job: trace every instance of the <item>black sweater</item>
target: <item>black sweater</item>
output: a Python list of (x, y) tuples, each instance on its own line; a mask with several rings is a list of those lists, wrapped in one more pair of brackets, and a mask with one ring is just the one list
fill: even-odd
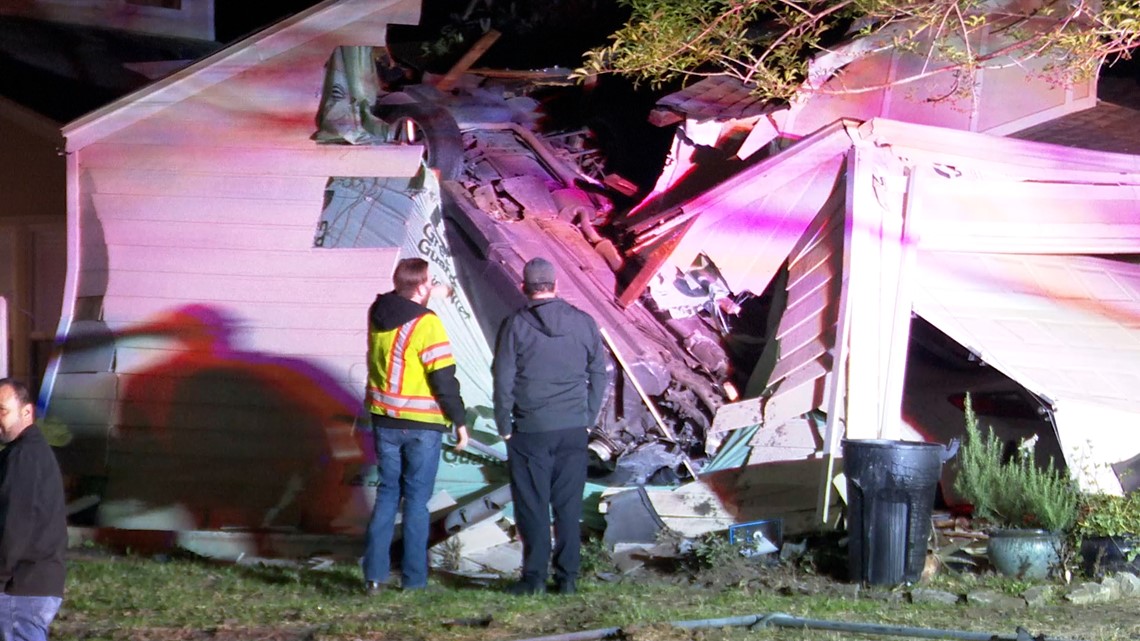
[(590, 428), (598, 418), (607, 385), (606, 355), (596, 322), (587, 314), (559, 298), (532, 300), (505, 320), (498, 335), (493, 363), (495, 420), (500, 434), (506, 436), (517, 430), (523, 432), (541, 432), (572, 428)]
[(14, 596), (63, 596), (65, 577), (64, 556), (67, 544), (66, 508), (61, 474), (54, 454), (39, 428), (32, 424), (0, 452), (0, 585), (5, 593)]

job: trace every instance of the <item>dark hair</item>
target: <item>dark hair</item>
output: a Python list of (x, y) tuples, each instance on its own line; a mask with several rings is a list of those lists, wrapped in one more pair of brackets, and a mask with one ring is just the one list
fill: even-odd
[(392, 279), (396, 293), (407, 298), (411, 298), (419, 287), (427, 283), (429, 279), (428, 269), (429, 265), (425, 260), (418, 258), (410, 258), (399, 261), (393, 273)]
[(28, 387), (23, 383), (13, 378), (4, 378), (0, 380), (0, 387), (8, 386), (12, 389), (21, 407), (34, 404)]
[(524, 283), (523, 288), (524, 293), (528, 296), (533, 296), (537, 294), (546, 293), (555, 291), (555, 283)]

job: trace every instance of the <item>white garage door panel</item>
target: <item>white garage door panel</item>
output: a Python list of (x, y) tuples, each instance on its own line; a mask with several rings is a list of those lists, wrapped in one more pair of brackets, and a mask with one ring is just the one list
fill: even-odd
[(980, 357), (1033, 392), (1052, 401), (1060, 445), (1070, 469), (1087, 489), (1118, 492), (1121, 486), (1107, 464), (1129, 459), (1140, 451), (1140, 430), (1132, 429), (1140, 415), (1140, 266), (1104, 259), (1075, 256), (1008, 256), (922, 252), (919, 258), (919, 281), (915, 293), (914, 310), (959, 343), (976, 351)]
[(1050, 399), (1081, 399), (1140, 412), (1140, 343), (1140, 266), (1111, 260), (1074, 256), (1009, 256), (921, 252), (919, 259), (920, 276), (915, 295), (915, 310), (960, 343), (978, 352), (987, 361), (1031, 390)]

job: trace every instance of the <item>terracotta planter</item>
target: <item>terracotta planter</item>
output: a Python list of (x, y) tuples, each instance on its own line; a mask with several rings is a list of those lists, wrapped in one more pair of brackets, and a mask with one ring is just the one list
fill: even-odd
[(1118, 537), (1088, 537), (1082, 540), (1081, 547), (1082, 568), (1086, 575), (1093, 577), (1100, 577), (1106, 573), (1129, 572), (1140, 574), (1140, 538), (1131, 535)]
[(1061, 537), (1057, 534), (1043, 530), (1029, 530), (1007, 529), (991, 531), (988, 545), (988, 556), (991, 563), (997, 571), (1006, 576), (1029, 580), (1043, 580), (1048, 578), (1051, 570), (1060, 564)]

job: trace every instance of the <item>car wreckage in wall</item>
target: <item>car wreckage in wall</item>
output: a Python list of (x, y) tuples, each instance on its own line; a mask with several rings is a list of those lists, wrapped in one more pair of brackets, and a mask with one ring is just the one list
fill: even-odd
[[(526, 258), (544, 254), (562, 268), (564, 296), (599, 319), (615, 359), (615, 387), (590, 445), (617, 483), (670, 485), (699, 480), (670, 494), (712, 497), (718, 516), (686, 530), (723, 529), (726, 523), (781, 516), (795, 532), (833, 520), (840, 437), (949, 441), (960, 434), (963, 396), (977, 393), (980, 413), (1003, 440), (1037, 442), (1036, 457), (1067, 463), (1085, 486), (1119, 492), (1140, 442), (1115, 451), (1108, 425), (1135, 403), (1121, 383), (1137, 375), (1128, 357), (1110, 357), (1113, 348), (1082, 350), (1060, 328), (1074, 326), (1108, 345), (1129, 323), (1078, 310), (1099, 304), (1097, 287), (1049, 286), (1045, 280), (1060, 273), (1134, 286), (1140, 273), (1131, 263), (1112, 258), (1132, 246), (1087, 230), (1093, 220), (1120, 222), (1119, 196), (1096, 195), (1098, 205), (1072, 215), (1055, 193), (1033, 197), (998, 214), (989, 202), (998, 186), (982, 178), (991, 170), (1021, 195), (1041, 182), (1062, 179), (1055, 166), (1113, 173), (1130, 162), (1115, 155), (882, 120), (844, 120), (796, 135), (793, 117), (773, 118), (771, 107), (716, 118), (692, 117), (682, 125), (659, 183), (650, 196), (630, 205), (603, 173), (590, 174), (575, 135), (540, 135), (524, 126), (534, 115), (514, 113), (508, 121), (486, 121), (477, 97), (495, 85), (469, 75), (467, 87), (445, 92), (429, 85), (410, 86), (411, 100), (449, 107), (461, 136), (461, 161), (444, 170), (443, 209), (460, 280), (474, 300), (486, 332), (520, 299), (511, 297)], [(1077, 364), (1045, 374), (1032, 355), (1042, 347), (1029, 330), (1051, 325), (1052, 350), (1070, 350)], [(948, 190), (972, 195), (972, 210), (1002, 221), (991, 226), (935, 202)], [(1040, 241), (1024, 230), (1024, 204), (1046, 217)], [(980, 318), (965, 300), (980, 291), (994, 304), (993, 316)], [(1080, 379), (1093, 362), (1113, 381), (1105, 388)], [(1039, 122), (1037, 115), (1011, 113), (995, 130), (1018, 131), (1017, 121)], [(724, 96), (724, 80), (711, 80), (688, 95)], [(1009, 311), (1026, 299), (1046, 311), (1030, 319)], [(1020, 328), (1023, 338), (995, 340), (994, 327)], [(1093, 182), (1063, 174), (1076, 191), (1097, 191)], [(746, 473), (749, 464), (785, 465), (762, 473)], [(802, 127), (819, 113), (792, 109)], [(1090, 417), (1105, 437), (1085, 438)], [(965, 256), (985, 268), (973, 271), (957, 264)], [(1089, 105), (1073, 103), (1061, 110), (1078, 114)], [(1033, 134), (1048, 141), (1048, 122)], [(1058, 240), (1078, 228), (1078, 242)], [(429, 161), (436, 148), (426, 131)]]
[[(523, 303), (516, 284), (528, 257), (545, 255), (561, 268), (561, 294), (593, 315), (603, 327), (614, 362), (614, 387), (601, 420), (591, 434), (595, 479), (602, 487), (684, 485), (648, 498), (662, 524), (691, 535), (761, 518), (783, 518), (789, 532), (813, 529), (837, 518), (838, 494), (833, 483), (840, 436), (948, 441), (961, 433), (961, 393), (970, 389), (1003, 401), (983, 404), (983, 417), (995, 425), (1000, 437), (1015, 442), (1041, 432), (1038, 457), (1064, 460), (1047, 396), (1032, 393), (915, 314), (920, 331), (898, 330), (913, 314), (905, 272), (916, 259), (915, 250), (889, 234), (905, 198), (891, 172), (914, 172), (914, 166), (899, 165), (909, 152), (874, 151), (875, 127), (842, 120), (790, 146), (776, 135), (742, 159), (723, 148), (741, 145), (716, 138), (739, 123), (692, 124), (677, 137), (670, 166), (653, 194), (633, 205), (583, 158), (581, 132), (540, 134), (533, 123), (537, 104), (516, 99), (512, 110), (501, 97), (510, 90), (471, 75), (464, 85), (443, 92), (437, 85), (412, 85), (395, 94), (381, 90), (376, 113), (385, 113), (384, 103), (400, 105), (400, 118), (420, 110), (410, 121), (392, 120), (425, 146), (427, 159), (441, 176), (442, 213), (456, 276), (488, 341), (505, 312)], [(853, 401), (842, 380), (851, 376), (848, 360), (855, 360), (869, 376), (845, 383), (875, 401)], [(854, 183), (870, 170), (876, 187), (874, 208), (854, 204), (867, 197)], [(1012, 396), (1028, 405), (1022, 420), (1008, 415)], [(852, 357), (852, 331), (867, 335), (867, 346)], [(851, 430), (846, 416), (853, 405), (866, 426)], [(891, 411), (889, 397), (907, 399), (905, 417)], [(923, 137), (903, 127), (898, 148)], [(859, 214), (871, 232), (860, 234), (853, 219)], [(694, 139), (720, 128), (705, 145)], [(703, 152), (717, 161), (692, 160)], [(935, 398), (924, 408), (914, 398)]]
[[(440, 269), (439, 281), (457, 285), (466, 309), (455, 320), (478, 331), (452, 340), (480, 342), (462, 362), (461, 370), (482, 380), (464, 387), (479, 392), (464, 395), (484, 421), (488, 418), (489, 347), (503, 318), (524, 302), (519, 286), (522, 266), (529, 258), (543, 255), (559, 267), (559, 294), (597, 318), (612, 358), (612, 387), (589, 445), (596, 461), (595, 480), (602, 485), (671, 485), (694, 478), (718, 448), (709, 434), (717, 407), (725, 402), (728, 362), (714, 329), (706, 323), (668, 322), (640, 304), (623, 307), (614, 298), (625, 259), (612, 240), (598, 230), (609, 226), (617, 213), (613, 192), (600, 175), (588, 175), (574, 159), (582, 156), (585, 131), (544, 135), (536, 130), (539, 103), (530, 97), (503, 98), (507, 87), (480, 87), (476, 78), (468, 76), (465, 87), (446, 93), (432, 85), (411, 85), (397, 92), (380, 89), (370, 50), (349, 51), (346, 47), (333, 60), (329, 77), (357, 78), (330, 84), (361, 87), (354, 104), (374, 103), (366, 112), (380, 117), (359, 128), (359, 119), (339, 120), (332, 117), (346, 102), (327, 103), (320, 137), (333, 142), (414, 142), (422, 145), (433, 176), (424, 175), (422, 197), (432, 202), (417, 208), (445, 221), (407, 246)], [(394, 236), (378, 231), (400, 217), (397, 213), (348, 215), (329, 207), (322, 223), (323, 244), (351, 237), (354, 243), (392, 244)], [(719, 305), (723, 286), (694, 279), (687, 303), (692, 310)], [(407, 184), (387, 184), (392, 193), (371, 200), (377, 203), (405, 197)], [(475, 419), (480, 439), (497, 441), (493, 428)], [(404, 223), (395, 224), (395, 234), (403, 233)]]

